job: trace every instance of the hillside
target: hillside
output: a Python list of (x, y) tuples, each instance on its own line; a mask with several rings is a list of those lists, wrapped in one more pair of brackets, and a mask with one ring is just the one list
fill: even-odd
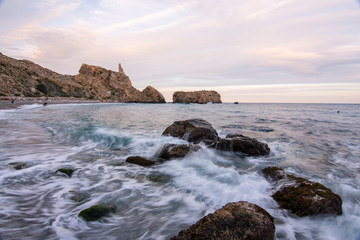
[(129, 102), (162, 103), (166, 102), (163, 95), (154, 88), (149, 86), (142, 91), (140, 91), (133, 87), (129, 77), (127, 77), (119, 64), (119, 72), (115, 72), (101, 67), (84, 64), (81, 67), (78, 74), (74, 76), (60, 74), (40, 66), (28, 60), (17, 60), (6, 56), (0, 53), (0, 96), (43, 97), (69, 97), (93, 99), (104, 101)]

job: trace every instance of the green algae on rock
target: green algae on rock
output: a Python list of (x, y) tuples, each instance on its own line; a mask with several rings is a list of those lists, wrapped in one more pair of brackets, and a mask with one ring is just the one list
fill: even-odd
[(60, 172), (65, 174), (70, 177), (71, 177), (73, 173), (75, 170), (74, 169), (66, 168), (61, 168), (56, 171), (59, 172)]
[(101, 218), (110, 214), (111, 213), (115, 213), (116, 209), (116, 206), (112, 205), (102, 204), (97, 204), (99, 205), (95, 205), (87, 209), (83, 210), (79, 213), (78, 217), (82, 218), (87, 221), (95, 221)]
[(276, 167), (264, 168), (262, 172), (267, 178), (276, 184), (280, 184), (280, 189), (272, 195), (273, 199), (278, 202), (278, 203), (281, 208), (288, 209), (299, 217), (305, 216), (321, 214), (342, 215), (342, 200), (340, 196), (334, 193), (328, 188), (319, 183), (315, 183), (308, 180), (285, 173), (283, 169)]

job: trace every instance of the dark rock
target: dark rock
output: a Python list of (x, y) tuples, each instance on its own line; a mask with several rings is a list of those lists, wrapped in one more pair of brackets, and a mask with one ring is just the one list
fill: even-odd
[(160, 151), (158, 155), (159, 158), (161, 158), (165, 160), (169, 160), (175, 158), (182, 158), (184, 157), (191, 151), (195, 152), (196, 151), (200, 149), (201, 147), (196, 145), (190, 144), (165, 144)]
[(238, 102), (234, 102), (234, 104), (240, 104)]
[(228, 134), (225, 139), (221, 139), (216, 142), (209, 147), (212, 147), (218, 149), (216, 150), (225, 151), (238, 152), (243, 153), (247, 155), (252, 156), (266, 155), (270, 153), (270, 150), (267, 144), (259, 142), (258, 140), (238, 134)]
[(154, 161), (148, 160), (142, 157), (138, 156), (131, 156), (126, 159), (126, 162), (139, 165), (142, 166), (150, 166), (155, 164), (155, 162)]
[(257, 239), (266, 240), (273, 240), (275, 229), (273, 218), (268, 212), (256, 205), (246, 202), (241, 201), (234, 203), (228, 203), (222, 208), (204, 217), (186, 230), (181, 231), (177, 236), (170, 239), (175, 240), (185, 240), (220, 239), (226, 240), (235, 239), (253, 240)]
[(75, 170), (74, 169), (66, 168), (61, 168), (56, 171), (59, 172), (60, 172), (65, 174), (70, 177), (71, 177), (73, 173)]
[(107, 214), (114, 213), (116, 210), (116, 206), (112, 205), (100, 204), (99, 205), (95, 205), (87, 209), (81, 211), (78, 216), (81, 218), (82, 218), (87, 221), (95, 221), (103, 217), (109, 215)]
[(272, 196), (275, 201), (277, 201), (281, 208), (288, 209), (299, 217), (320, 214), (342, 215), (342, 200), (340, 196), (334, 193), (328, 188), (319, 183), (315, 183), (308, 180), (285, 173), (283, 169), (275, 167), (271, 167), (263, 170), (263, 174), (271, 181), (280, 186), (280, 189)]
[(169, 135), (175, 137), (181, 138), (190, 142), (197, 143), (203, 141), (207, 144), (210, 144), (219, 139), (218, 135), (216, 131), (211, 124), (204, 120), (200, 119), (190, 119), (183, 121), (175, 121), (173, 124), (166, 128), (162, 135)]
[(20, 170), (26, 168), (28, 166), (27, 163), (23, 162), (12, 162), (8, 164), (11, 166), (16, 170)]

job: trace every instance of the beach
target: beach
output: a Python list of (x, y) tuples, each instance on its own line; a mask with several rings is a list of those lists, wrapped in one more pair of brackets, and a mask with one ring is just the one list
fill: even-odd
[(85, 99), (68, 98), (54, 97), (33, 98), (29, 97), (0, 97), (0, 110), (3, 109), (14, 109), (19, 108), (19, 107), (24, 105), (39, 104), (51, 105), (52, 104), (63, 104), (82, 103), (96, 103), (100, 101)]

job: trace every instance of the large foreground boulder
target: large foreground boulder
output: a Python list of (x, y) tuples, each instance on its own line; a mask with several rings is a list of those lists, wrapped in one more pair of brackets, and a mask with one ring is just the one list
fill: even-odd
[(342, 200), (339, 195), (335, 194), (328, 188), (319, 183), (315, 183), (308, 180), (285, 173), (283, 169), (275, 167), (271, 167), (263, 169), (263, 173), (268, 179), (281, 187), (272, 197), (278, 203), (281, 208), (288, 209), (299, 217), (311, 215), (323, 214), (342, 215)]
[(224, 138), (219, 140), (210, 146), (212, 147), (218, 149), (216, 150), (224, 151), (239, 152), (247, 155), (252, 156), (266, 155), (270, 153), (270, 150), (267, 144), (259, 142), (258, 140), (238, 134), (229, 134)]
[(221, 99), (220, 94), (215, 91), (209, 91), (203, 90), (201, 91), (188, 92), (180, 91), (174, 92), (173, 97), (173, 103), (195, 103), (204, 104), (209, 102), (216, 103), (222, 103)]
[(227, 240), (236, 239), (243, 240), (241, 239), (252, 240), (258, 239), (265, 240), (273, 240), (275, 229), (273, 218), (268, 212), (258, 206), (247, 202), (242, 201), (234, 203), (228, 203), (222, 208), (204, 217), (186, 230), (181, 231), (177, 236), (170, 239), (173, 240), (187, 240), (218, 239)]
[(190, 151), (194, 152), (200, 149), (201, 147), (197, 145), (189, 144), (165, 144), (161, 149), (158, 154), (158, 157), (163, 159), (165, 160), (169, 160), (175, 158), (182, 158), (186, 156)]
[(204, 120), (200, 119), (190, 119), (183, 121), (175, 121), (173, 124), (166, 128), (162, 135), (168, 135), (186, 140), (193, 143), (198, 143), (202, 141), (206, 143), (206, 144), (210, 144), (219, 139), (218, 135), (216, 131), (211, 124)]

